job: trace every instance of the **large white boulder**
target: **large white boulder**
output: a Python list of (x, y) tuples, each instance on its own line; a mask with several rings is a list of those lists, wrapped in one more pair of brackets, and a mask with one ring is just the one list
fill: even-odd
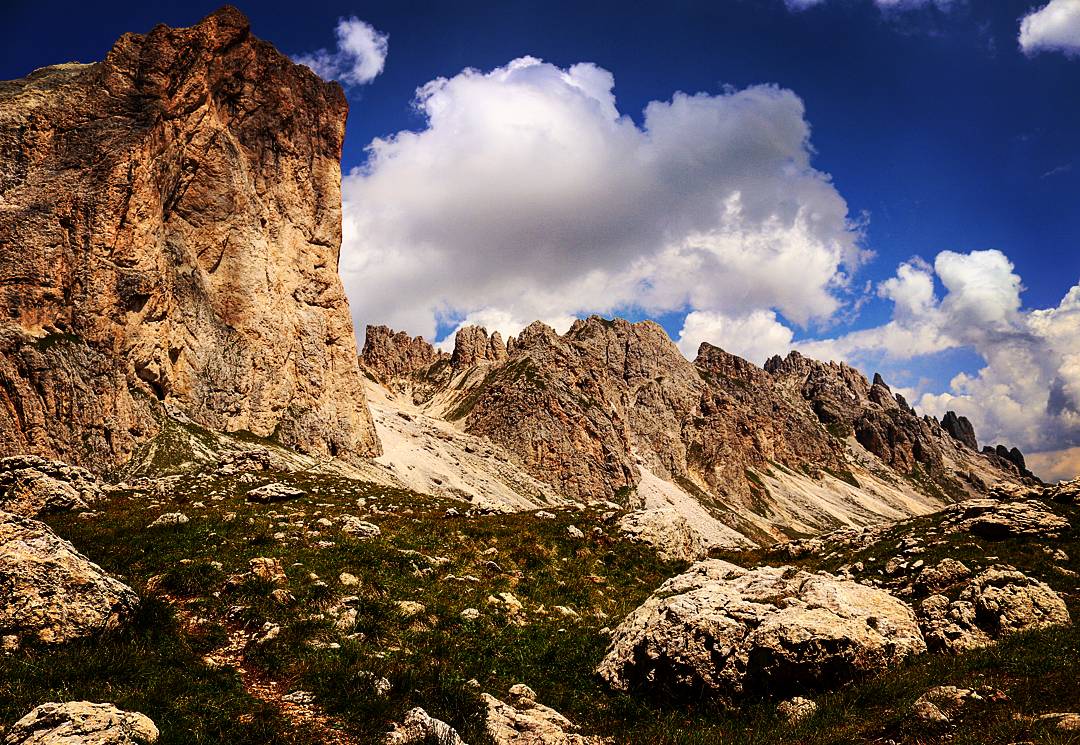
[(807, 689), (823, 689), (894, 665), (909, 656), (925, 652), (926, 646), (912, 608), (884, 591), (824, 574), (812, 574), (789, 567), (760, 567), (749, 571), (721, 560), (699, 561), (686, 572), (667, 581), (614, 631), (612, 644), (597, 671), (614, 689), (625, 690), (641, 687), (681, 692), (703, 690), (729, 702), (752, 692), (782, 695)]

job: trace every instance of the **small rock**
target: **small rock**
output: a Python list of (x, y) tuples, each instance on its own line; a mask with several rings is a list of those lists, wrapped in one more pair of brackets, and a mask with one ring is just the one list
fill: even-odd
[(150, 523), (146, 528), (152, 528), (166, 526), (177, 526), (185, 524), (189, 522), (188, 516), (181, 512), (173, 512), (163, 514)]
[(348, 515), (343, 515), (340, 519), (342, 532), (360, 540), (368, 540), (376, 538), (381, 535), (381, 531), (378, 526), (354, 516)]
[(421, 603), (414, 601), (402, 600), (393, 602), (399, 613), (405, 618), (411, 618), (422, 614), (426, 612), (426, 607)]
[(274, 558), (262, 557), (258, 557), (250, 559), (249, 564), (252, 575), (259, 579), (276, 584), (283, 584), (287, 583), (287, 577), (279, 560)]
[(817, 704), (813, 701), (809, 699), (801, 697), (795, 697), (781, 702), (777, 705), (777, 713), (790, 724), (794, 725), (807, 719), (815, 714), (818, 708)]

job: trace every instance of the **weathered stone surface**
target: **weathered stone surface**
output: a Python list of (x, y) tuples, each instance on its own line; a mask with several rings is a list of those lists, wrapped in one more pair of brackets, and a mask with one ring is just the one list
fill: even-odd
[(958, 416), (954, 411), (947, 411), (941, 422), (942, 427), (953, 437), (973, 450), (978, 450), (978, 445), (973, 426), (970, 421), (966, 417)]
[(1026, 536), (1056, 538), (1071, 527), (1069, 521), (1055, 514), (1044, 504), (1036, 500), (1009, 501), (988, 498), (967, 500), (948, 508), (948, 515), (941, 525), (949, 532), (967, 532), (987, 538), (1003, 538), (1011, 536)]
[(249, 560), (249, 565), (252, 576), (260, 580), (280, 585), (287, 583), (288, 579), (286, 574), (279, 560), (275, 558), (267, 557), (256, 557)]
[(1010, 633), (1069, 624), (1071, 620), (1066, 605), (1060, 596), (1046, 584), (1031, 578), (1011, 567), (994, 566), (978, 574), (964, 586), (955, 601), (944, 595), (932, 595), (923, 601), (919, 609), (920, 624), (930, 649), (959, 652), (984, 646)]
[(386, 735), (383, 741), (385, 745), (425, 745), (436, 741), (440, 745), (466, 745), (457, 732), (449, 725), (442, 721), (431, 717), (423, 708), (417, 707), (407, 712), (402, 722), (395, 724), (391, 732)]
[(694, 565), (689, 571), (667, 581), (616, 629), (610, 649), (597, 671), (614, 689), (646, 688), (677, 691), (702, 689), (730, 702), (748, 694), (782, 695), (794, 690), (831, 688), (864, 674), (882, 670), (927, 649), (912, 609), (886, 592), (823, 574), (812, 575), (789, 567), (762, 567), (749, 571), (723, 561), (707, 560)]
[(955, 559), (945, 558), (934, 566), (923, 568), (916, 579), (916, 587), (923, 591), (934, 593), (955, 585), (971, 577), (971, 571), (965, 564)]
[(975, 706), (985, 703), (984, 697), (974, 690), (952, 686), (938, 686), (928, 690), (917, 699), (912, 709), (916, 719), (928, 724), (943, 726), (957, 723)]
[(496, 745), (601, 745), (604, 741), (598, 737), (583, 736), (572, 722), (558, 712), (537, 702), (535, 693), (528, 687), (518, 683), (509, 690), (508, 702), (503, 702), (488, 694), (481, 694), (487, 709), (487, 732)]
[(151, 745), (159, 740), (159, 732), (153, 721), (141, 713), (123, 711), (110, 704), (82, 702), (48, 703), (40, 705), (13, 725), (5, 740), (5, 745)]
[(170, 513), (164, 513), (148, 524), (147, 528), (166, 527), (174, 527), (188, 523), (191, 519), (182, 512), (172, 512)]
[(489, 336), (485, 328), (473, 325), (464, 327), (458, 330), (455, 336), (455, 348), (450, 360), (453, 367), (458, 369), (486, 362), (497, 363), (507, 361), (507, 351), (500, 334), (496, 331)]
[(674, 509), (654, 509), (631, 512), (620, 518), (618, 525), (619, 531), (629, 540), (647, 544), (655, 548), (659, 557), (666, 561), (694, 561), (704, 558), (709, 550), (701, 534), (690, 525), (687, 520)]
[(379, 526), (351, 515), (345, 515), (341, 517), (341, 531), (360, 540), (368, 540), (376, 538), (382, 534)]
[(87, 470), (34, 456), (14, 456), (0, 459), (0, 510), (28, 517), (35, 517), (43, 513), (71, 511), (85, 509), (101, 498), (102, 484), (99, 478)]
[(47, 643), (59, 643), (116, 628), (132, 614), (138, 605), (138, 598), (132, 589), (111, 577), (40, 522), (0, 512), (0, 635), (14, 635)]
[(812, 716), (817, 712), (818, 706), (814, 701), (803, 697), (797, 696), (781, 702), (777, 706), (777, 713), (787, 721), (792, 724), (796, 724)]
[(379, 447), (364, 399), (352, 323), (337, 269), (340, 240), (340, 159), (347, 105), (340, 87), (324, 81), (253, 36), (244, 15), (227, 6), (189, 29), (158, 26), (146, 35), (125, 34), (99, 64), (44, 67), (24, 79), (0, 83), (0, 297), (6, 319), (0, 327), (0, 453), (30, 452), (91, 466), (113, 466), (128, 460), (137, 444), (155, 433), (166, 407), (214, 430), (254, 432), (315, 455), (353, 457), (375, 454)]

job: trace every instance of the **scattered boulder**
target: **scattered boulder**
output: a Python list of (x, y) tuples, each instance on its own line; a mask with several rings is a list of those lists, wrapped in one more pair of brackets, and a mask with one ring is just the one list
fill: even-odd
[(625, 515), (619, 520), (618, 527), (620, 531), (628, 540), (644, 543), (655, 548), (659, 557), (665, 561), (698, 561), (707, 555), (708, 548), (702, 535), (674, 508), (659, 508), (631, 512)]
[(272, 503), (290, 500), (299, 498), (306, 496), (306, 492), (300, 489), (283, 484), (275, 482), (249, 490), (246, 494), (246, 500), (250, 502), (261, 503)]
[(560, 713), (537, 702), (535, 693), (527, 686), (518, 683), (509, 689), (508, 704), (488, 694), (481, 694), (487, 709), (487, 732), (496, 745), (600, 745), (602, 738), (581, 735), (578, 728)]
[(279, 560), (275, 558), (261, 557), (251, 558), (249, 562), (251, 574), (261, 580), (275, 584), (287, 584), (287, 577)]
[(777, 712), (784, 720), (793, 725), (801, 722), (811, 717), (817, 712), (818, 706), (813, 700), (797, 696), (781, 702), (777, 706)]
[(172, 512), (163, 514), (147, 525), (147, 528), (153, 528), (165, 526), (177, 526), (185, 524), (191, 520), (182, 512)]
[(341, 531), (351, 536), (360, 540), (365, 540), (377, 538), (381, 535), (381, 530), (377, 525), (363, 520), (357, 517), (349, 515), (344, 515), (340, 518), (341, 522)]
[(916, 700), (913, 706), (913, 714), (921, 722), (937, 726), (944, 726), (957, 723), (974, 705), (983, 703), (985, 699), (977, 692), (971, 689), (948, 686), (938, 686), (928, 690)]
[(85, 510), (101, 498), (102, 486), (100, 479), (85, 469), (34, 456), (21, 455), (0, 459), (0, 510), (26, 517), (35, 517), (41, 514)]
[(426, 612), (426, 608), (423, 604), (416, 601), (403, 600), (399, 601), (394, 601), (394, 605), (401, 616), (407, 619), (418, 616)]
[(1045, 726), (1049, 726), (1061, 732), (1069, 732), (1071, 733), (1080, 732), (1080, 714), (1076, 713), (1070, 713), (1057, 712), (1039, 715), (1036, 719), (1037, 722)]
[(677, 692), (705, 689), (727, 702), (751, 693), (783, 694), (795, 690), (831, 688), (865, 674), (882, 670), (927, 649), (912, 609), (884, 591), (824, 574), (812, 574), (789, 567), (761, 567), (749, 571), (717, 559), (695, 563), (686, 573), (668, 580), (615, 630), (609, 651), (596, 672), (614, 688), (625, 691), (640, 686)]
[(436, 742), (440, 745), (466, 745), (456, 730), (444, 722), (432, 717), (422, 708), (417, 707), (407, 712), (402, 722), (394, 724), (393, 728), (385, 737), (383, 741), (385, 745), (424, 745), (431, 742)]
[(947, 532), (966, 532), (986, 538), (996, 539), (1019, 536), (1057, 538), (1070, 528), (1070, 523), (1050, 510), (1045, 504), (1036, 500), (1012, 501), (1000, 501), (990, 497), (963, 501), (946, 509), (947, 516), (941, 524)]
[(44, 524), (31, 519), (0, 512), (0, 635), (34, 638), (44, 643), (59, 643), (114, 629), (132, 615), (139, 603), (138, 597), (130, 587), (112, 578)]
[(961, 599), (970, 599), (975, 608), (977, 618), (995, 637), (1017, 632), (1054, 626), (1063, 626), (1071, 623), (1070, 615), (1062, 598), (1046, 584), (1029, 577), (1014, 568), (1006, 566), (994, 566), (979, 574), (961, 594)]
[(939, 594), (932, 595), (923, 601), (920, 607), (920, 624), (930, 649), (959, 652), (983, 646), (1007, 634), (1059, 625), (1067, 625), (1072, 621), (1063, 599), (1049, 586), (1007, 566), (994, 566), (974, 577), (961, 591), (956, 601)]
[(956, 559), (946, 558), (931, 567), (924, 567), (916, 579), (916, 585), (920, 590), (935, 593), (941, 590), (955, 585), (971, 576), (971, 571), (966, 565)]
[(110, 704), (83, 702), (46, 703), (37, 707), (13, 725), (5, 740), (5, 745), (150, 745), (158, 741), (159, 732), (153, 721), (141, 713), (123, 711)]

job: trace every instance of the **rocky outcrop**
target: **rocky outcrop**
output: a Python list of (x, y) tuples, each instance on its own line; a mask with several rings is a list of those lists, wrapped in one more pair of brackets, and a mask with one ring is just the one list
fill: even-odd
[(953, 411), (947, 411), (941, 422), (942, 427), (954, 438), (973, 450), (978, 450), (978, 445), (973, 426), (969, 420), (965, 417), (959, 416)]
[(423, 708), (417, 707), (407, 712), (404, 718), (400, 723), (396, 723), (391, 731), (383, 739), (384, 745), (424, 745), (433, 742), (443, 745), (466, 745), (457, 732), (451, 726), (440, 720), (432, 718)]
[(347, 105), (339, 85), (324, 82), (253, 36), (244, 15), (227, 6), (189, 29), (158, 26), (146, 35), (125, 34), (99, 64), (52, 66), (0, 85), (0, 297), (6, 320), (0, 326), (0, 453), (28, 452), (91, 466), (113, 466), (128, 460), (137, 444), (155, 434), (164, 411), (177, 411), (211, 430), (253, 432), (314, 455), (356, 457), (375, 454), (379, 447), (364, 399), (352, 324), (337, 268), (341, 235), (340, 160)]
[(426, 369), (436, 362), (450, 359), (448, 354), (437, 350), (420, 336), (414, 338), (403, 332), (395, 332), (385, 326), (375, 326), (369, 325), (366, 329), (365, 342), (361, 358), (364, 367), (381, 380), (387, 381), (400, 377), (405, 377)]
[(454, 350), (450, 360), (453, 367), (458, 369), (486, 362), (493, 363), (505, 362), (508, 356), (506, 347), (498, 331), (493, 332), (490, 336), (484, 328), (474, 325), (461, 328), (456, 332)]
[(535, 693), (527, 686), (518, 683), (510, 688), (507, 703), (487, 694), (482, 694), (482, 699), (486, 707), (487, 720), (486, 729), (495, 745), (603, 745), (603, 738), (580, 735), (577, 726), (560, 713), (537, 702)]
[(108, 575), (45, 525), (34, 520), (0, 512), (0, 636), (10, 636), (47, 643), (59, 643), (96, 634), (116, 628), (132, 615), (140, 602), (133, 590)]
[(618, 521), (618, 527), (621, 534), (631, 541), (644, 543), (655, 548), (659, 557), (666, 561), (698, 561), (706, 556), (708, 548), (702, 535), (680, 514), (676, 510), (670, 508), (634, 511), (625, 515)]
[(142, 713), (123, 711), (110, 704), (80, 701), (76, 702), (42, 704), (14, 724), (5, 739), (5, 745), (151, 745), (159, 740), (159, 732), (153, 721)]
[(925, 599), (919, 609), (920, 623), (930, 649), (959, 652), (984, 646), (1008, 634), (1049, 627), (1068, 625), (1072, 620), (1063, 599), (1049, 586), (1008, 566), (994, 566), (980, 573), (964, 585), (956, 600), (950, 600), (947, 595), (935, 594)]
[(947, 532), (966, 532), (988, 538), (1001, 538), (1022, 536), (1056, 538), (1071, 528), (1068, 520), (1056, 514), (1040, 501), (1032, 499), (1019, 501), (1003, 501), (992, 498), (964, 500), (948, 508), (942, 526)]
[(716, 559), (695, 564), (689, 571), (667, 581), (614, 631), (612, 644), (597, 673), (619, 691), (643, 688), (670, 693), (705, 692), (730, 703), (750, 694), (780, 695), (836, 687), (854, 678), (885, 669), (927, 649), (912, 609), (884, 591), (823, 574), (811, 574), (788, 567), (761, 567), (749, 571)]
[(102, 494), (102, 483), (98, 477), (85, 469), (33, 456), (13, 456), (0, 459), (0, 511), (28, 517), (35, 517), (44, 513), (72, 511), (86, 509), (100, 499)]

